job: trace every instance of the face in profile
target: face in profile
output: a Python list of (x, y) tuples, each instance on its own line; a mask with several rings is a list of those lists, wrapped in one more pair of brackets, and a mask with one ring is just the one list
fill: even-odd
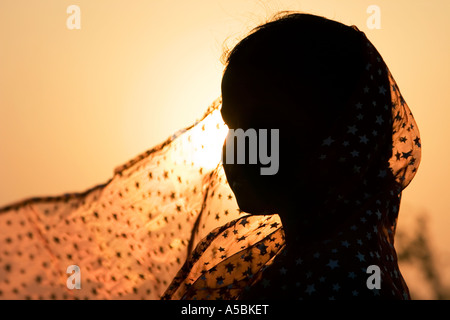
[[(363, 60), (360, 34), (353, 29), (335, 22), (307, 15), (301, 15), (291, 19), (267, 24), (236, 45), (228, 57), (227, 66), (222, 79), (222, 116), (229, 129), (279, 130), (278, 171), (272, 175), (261, 175), (263, 163), (249, 164), (223, 163), (226, 176), (241, 210), (253, 214), (271, 214), (302, 209), (306, 212), (313, 207), (316, 211), (326, 199), (333, 199), (333, 195), (341, 194), (342, 186), (348, 179), (348, 174), (337, 161), (324, 163), (317, 160), (323, 151), (321, 147), (340, 117), (344, 116), (351, 96), (366, 65)], [(338, 159), (343, 156), (340, 149), (327, 149), (326, 159)], [(248, 143), (245, 153), (249, 152)]]
[[(264, 74), (239, 72), (230, 68), (225, 73), (222, 80), (222, 116), (229, 129), (241, 129), (245, 131), (249, 129), (254, 129), (258, 136), (258, 143), (260, 140), (259, 129), (267, 129), (267, 154), (273, 157), (278, 156), (278, 169), (275, 174), (265, 175), (261, 173), (261, 167), (268, 167), (262, 163), (259, 158), (257, 164), (250, 164), (247, 157), (244, 164), (230, 163), (224, 161), (223, 166), (229, 185), (234, 193), (240, 209), (250, 214), (271, 214), (276, 213), (285, 206), (292, 203), (301, 194), (305, 194), (308, 184), (307, 169), (307, 153), (306, 140), (303, 148), (293, 147), (298, 145), (298, 137), (307, 137), (306, 127), (300, 124), (310, 121), (305, 113), (300, 120), (285, 111), (295, 109), (294, 101), (290, 101), (289, 96), (275, 85), (272, 78)], [(271, 129), (278, 129), (279, 135), (278, 155), (273, 154), (272, 142), (270, 138)], [(249, 140), (245, 142), (245, 155), (250, 152)], [(223, 147), (223, 151), (226, 152), (226, 145), (232, 137), (229, 133)]]

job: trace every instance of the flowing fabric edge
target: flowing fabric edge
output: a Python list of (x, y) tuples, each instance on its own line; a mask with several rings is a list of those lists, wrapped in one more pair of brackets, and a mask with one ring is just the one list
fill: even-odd
[(137, 155), (125, 163), (114, 168), (113, 176), (105, 182), (93, 186), (80, 192), (69, 192), (54, 196), (43, 196), (27, 197), (24, 199), (13, 202), (4, 206), (0, 206), (0, 214), (5, 213), (11, 210), (17, 210), (29, 204), (51, 202), (64, 202), (66, 203), (70, 200), (78, 200), (99, 189), (106, 187), (113, 179), (117, 175), (121, 176), (125, 170), (129, 169), (150, 155), (161, 150), (185, 132), (192, 128), (205, 119), (212, 112), (220, 107), (221, 103), (221, 97), (217, 97), (209, 106), (201, 118), (195, 121), (195, 123), (183, 129), (179, 130), (174, 134), (167, 138), (166, 140), (152, 148)]

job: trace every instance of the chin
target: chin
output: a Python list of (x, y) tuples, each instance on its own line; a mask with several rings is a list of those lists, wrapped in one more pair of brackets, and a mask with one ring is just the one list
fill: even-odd
[(262, 195), (261, 190), (257, 190), (254, 185), (245, 180), (234, 180), (230, 186), (235, 196), (238, 205), (240, 210), (247, 213), (255, 215), (261, 215), (272, 214), (276, 213), (266, 201), (268, 197)]
[(274, 214), (273, 210), (271, 210), (269, 206), (264, 204), (263, 201), (250, 201), (250, 199), (245, 197), (240, 196), (236, 196), (237, 203), (239, 207), (240, 210), (249, 214), (256, 215), (261, 215)]

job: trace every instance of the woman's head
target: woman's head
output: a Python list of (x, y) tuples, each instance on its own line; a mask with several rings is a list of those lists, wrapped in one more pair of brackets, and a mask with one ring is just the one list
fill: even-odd
[(325, 139), (329, 130), (334, 124), (335, 120), (343, 114), (365, 67), (363, 56), (363, 40), (359, 32), (343, 24), (320, 17), (306, 14), (290, 14), (256, 28), (230, 51), (226, 60), (226, 67), (222, 81), (222, 95), (223, 103), (221, 111), (224, 120), (230, 129), (279, 129), (279, 171), (274, 175), (262, 176), (259, 172), (259, 166), (248, 164), (244, 165), (224, 163), (225, 172), (242, 210), (255, 214), (278, 212), (282, 204), (292, 203), (292, 197), (301, 198), (304, 206), (308, 206), (303, 199), (305, 197), (310, 200), (312, 205), (321, 199), (328, 190), (329, 182), (322, 179), (320, 170), (311, 167), (311, 151)]

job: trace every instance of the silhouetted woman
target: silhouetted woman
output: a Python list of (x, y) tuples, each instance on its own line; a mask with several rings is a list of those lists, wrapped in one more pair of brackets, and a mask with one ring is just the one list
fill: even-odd
[[(0, 299), (361, 299), (409, 299), (409, 292), (398, 267), (394, 238), (401, 194), (413, 178), (420, 162), (421, 146), (418, 128), (411, 113), (383, 59), (364, 34), (357, 29), (321, 17), (305, 14), (287, 14), (257, 28), (229, 52), (222, 82), (222, 101), (216, 99), (199, 122), (176, 133), (163, 142), (116, 168), (110, 180), (80, 193), (69, 193), (53, 197), (34, 197), (0, 208)], [(209, 157), (219, 154), (226, 129), (219, 112), (230, 129), (267, 129), (269, 140), (259, 146), (259, 156), (269, 150), (271, 159), (278, 160), (273, 174), (263, 175), (261, 170), (268, 166), (264, 158), (259, 157), (257, 163), (236, 164), (226, 159), (227, 148), (234, 139), (230, 131), (224, 145), (224, 165)], [(256, 146), (246, 143), (245, 157), (252, 158), (248, 153)], [(69, 267), (77, 266), (78, 273), (68, 278)], [(279, 141), (272, 140), (272, 132), (278, 133)], [(82, 290), (72, 290), (78, 281)], [(261, 134), (256, 139), (263, 142)]]
[[(398, 267), (394, 239), (401, 192), (413, 178), (420, 161), (420, 138), (415, 122), (394, 80), (380, 55), (363, 33), (356, 28), (320, 17), (306, 14), (289, 14), (256, 28), (228, 53), (222, 84), (222, 117), (230, 129), (279, 129), (279, 171), (273, 175), (260, 175), (260, 168), (265, 165), (223, 163), (226, 176), (241, 210), (251, 214), (217, 230), (201, 243), (170, 286), (165, 298), (171, 298), (175, 291), (183, 299), (410, 299), (409, 291)], [(216, 265), (211, 264), (195, 279), (189, 277), (206, 248), (215, 247), (217, 252), (227, 247), (228, 231), (233, 231), (239, 241), (262, 234), (252, 245), (226, 257)], [(260, 215), (279, 214), (283, 229), (275, 223), (265, 223)], [(210, 255), (212, 261), (217, 255), (213, 249)]]

